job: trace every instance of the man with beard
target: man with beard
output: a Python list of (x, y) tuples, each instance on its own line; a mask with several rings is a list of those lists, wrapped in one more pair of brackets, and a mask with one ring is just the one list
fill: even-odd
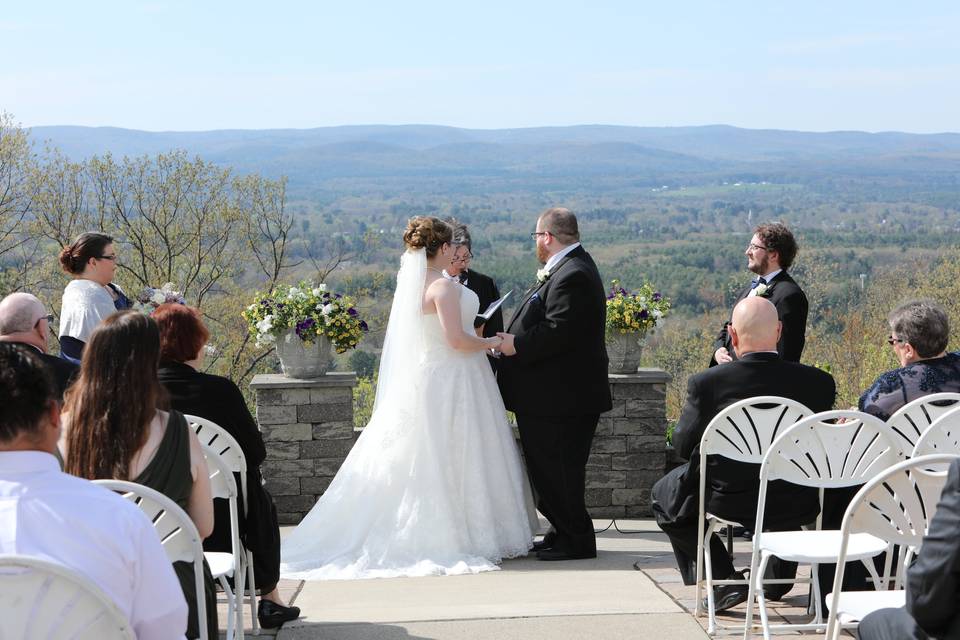
[[(748, 261), (748, 269), (757, 276), (741, 291), (734, 306), (746, 297), (757, 296), (768, 298), (776, 307), (783, 330), (776, 349), (784, 361), (799, 362), (805, 343), (805, 330), (808, 313), (808, 301), (803, 291), (787, 272), (793, 262), (798, 250), (797, 244), (791, 231), (781, 223), (765, 223), (756, 227), (754, 234), (745, 251)], [(714, 351), (710, 366), (731, 362), (738, 357), (733, 349), (728, 329), (730, 322), (724, 324), (714, 344)]]

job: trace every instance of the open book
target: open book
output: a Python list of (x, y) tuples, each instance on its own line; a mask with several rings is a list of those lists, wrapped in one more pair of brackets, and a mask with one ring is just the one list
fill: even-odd
[(510, 296), (514, 292), (512, 290), (497, 300), (491, 303), (482, 313), (478, 313), (473, 324), (477, 327), (487, 322), (492, 316)]

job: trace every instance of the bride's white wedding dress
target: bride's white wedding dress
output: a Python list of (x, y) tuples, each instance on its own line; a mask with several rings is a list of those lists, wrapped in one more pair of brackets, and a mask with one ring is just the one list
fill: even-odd
[[(531, 545), (531, 504), (527, 483), (494, 376), (483, 352), (464, 353), (449, 347), (436, 314), (421, 313), (425, 256), (422, 249), (404, 254), (382, 356), (376, 403), (372, 417), (325, 493), (295, 530), (283, 540), (281, 570), (284, 577), (316, 580), (459, 574), (495, 570), (500, 559), (526, 555)], [(462, 327), (471, 333), (478, 306), (477, 294), (459, 285)]]

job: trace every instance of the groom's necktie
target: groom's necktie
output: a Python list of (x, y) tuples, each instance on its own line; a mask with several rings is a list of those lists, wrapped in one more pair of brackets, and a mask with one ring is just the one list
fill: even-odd
[(755, 288), (761, 284), (767, 284), (767, 281), (762, 277), (757, 277), (759, 278), (754, 278), (751, 282), (751, 290), (755, 289)]

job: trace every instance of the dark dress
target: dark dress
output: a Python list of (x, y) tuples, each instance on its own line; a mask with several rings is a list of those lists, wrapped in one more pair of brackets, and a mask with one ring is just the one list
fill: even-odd
[(859, 409), (876, 416), (885, 421), (895, 412), (913, 400), (931, 394), (945, 392), (960, 392), (960, 353), (954, 352), (939, 358), (933, 358), (909, 364), (904, 367), (887, 372), (878, 377), (871, 387), (865, 391), (859, 400)]
[[(501, 297), (498, 288), (490, 276), (468, 269), (459, 275), (459, 282), (477, 294), (479, 301), (479, 312), (485, 311), (490, 305)], [(493, 337), (504, 330), (502, 308), (495, 311), (488, 321), (484, 323), (483, 337)], [(496, 358), (488, 357), (492, 368), (496, 373), (498, 362)], [(478, 327), (477, 322), (483, 322), (477, 318), (474, 324)]]
[[(171, 411), (163, 437), (153, 458), (144, 470), (132, 481), (158, 491), (171, 499), (186, 511), (193, 483), (190, 458), (189, 427), (180, 412)], [(196, 606), (194, 568), (189, 562), (174, 562), (173, 567), (183, 590), (189, 609), (187, 638), (199, 638)], [(206, 598), (208, 638), (218, 638), (218, 623), (214, 581), (206, 562), (203, 566)]]
[[(248, 514), (246, 518), (240, 513), (240, 535), (245, 547), (253, 553), (255, 584), (262, 593), (270, 593), (279, 581), (280, 547), (279, 527), (273, 499), (264, 487), (259, 467), (266, 457), (266, 449), (256, 422), (248, 410), (242, 393), (230, 379), (197, 371), (189, 365), (164, 360), (160, 365), (159, 379), (169, 393), (172, 408), (185, 414), (206, 418), (221, 426), (238, 441), (247, 461)], [(231, 551), (228, 504), (227, 500), (214, 500), (215, 516), (214, 532), (203, 542), (205, 551)], [(238, 491), (242, 490), (239, 475), (236, 474)]]

